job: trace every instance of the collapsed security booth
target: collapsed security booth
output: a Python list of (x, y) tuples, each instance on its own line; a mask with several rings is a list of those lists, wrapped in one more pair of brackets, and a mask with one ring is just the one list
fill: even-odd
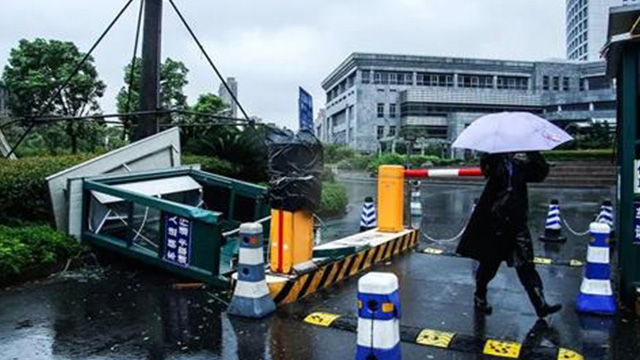
[(269, 208), (266, 202), (266, 188), (248, 183), (201, 171), (197, 165), (180, 166), (179, 129), (171, 129), (49, 177), (48, 181), (58, 227), (91, 244), (190, 278), (218, 286), (228, 286), (228, 278), (223, 275), (231, 271), (231, 261), (237, 249), (237, 230), (240, 224), (268, 218)]

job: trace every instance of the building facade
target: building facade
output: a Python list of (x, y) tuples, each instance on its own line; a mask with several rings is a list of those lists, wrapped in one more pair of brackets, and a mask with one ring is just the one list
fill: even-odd
[(600, 60), (600, 53), (607, 40), (609, 12), (609, 7), (628, 5), (636, 3), (640, 3), (640, 0), (566, 0), (566, 51), (567, 59), (571, 60), (588, 61), (595, 61)]
[(317, 119), (316, 128), (322, 140), (329, 143), (345, 144), (361, 152), (372, 153), (409, 136), (424, 140), (450, 144), (467, 125), (484, 114), (503, 111), (527, 111), (537, 113), (563, 127), (573, 122), (595, 121), (615, 122), (615, 90), (610, 79), (605, 76), (605, 62), (531, 62), (419, 56), (353, 53), (322, 82), (326, 95), (325, 114)]
[[(227, 115), (235, 118), (237, 115), (238, 108), (236, 103), (227, 89), (224, 84), (220, 84), (218, 94), (222, 101), (228, 106), (229, 110), (227, 111)], [(225, 81), (231, 90), (236, 99), (238, 95), (238, 83), (234, 77), (230, 77)]]

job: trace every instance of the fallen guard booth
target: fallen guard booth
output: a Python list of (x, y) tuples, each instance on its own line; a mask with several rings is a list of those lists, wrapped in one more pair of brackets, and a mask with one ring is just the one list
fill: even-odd
[[(186, 277), (221, 287), (229, 287), (229, 280), (224, 275), (231, 271), (231, 260), (237, 248), (237, 239), (232, 237), (242, 222), (254, 222), (269, 216), (269, 207), (265, 200), (266, 188), (256, 185), (201, 171), (198, 166), (180, 166), (179, 157), (180, 149), (177, 129), (172, 129), (113, 152), (48, 178), (53, 201), (67, 197), (67, 201), (58, 204), (58, 209), (66, 209), (66, 218), (61, 215), (59, 223), (80, 224), (80, 238), (88, 243), (161, 268)], [(115, 163), (113, 159), (128, 158), (121, 153), (136, 155), (127, 162), (140, 164), (162, 152), (165, 147), (173, 142), (172, 148), (168, 153), (173, 159), (171, 166), (153, 169), (153, 164), (139, 165), (145, 171), (120, 171), (121, 168), (130, 169), (131, 165)], [(150, 152), (139, 152), (146, 140)], [(156, 158), (153, 163), (164, 162)], [(74, 226), (68, 226), (70, 234)], [(66, 189), (59, 185), (67, 183)], [(83, 176), (74, 176), (74, 172)]]
[(636, 311), (640, 312), (640, 175), (640, 110), (639, 106), (640, 84), (640, 5), (611, 8), (610, 13), (608, 43), (603, 54), (607, 57), (609, 74), (616, 79), (617, 95), (618, 202), (618, 210), (619, 216), (616, 230), (619, 238), (619, 279), (620, 297), (623, 303), (632, 309), (636, 302)]

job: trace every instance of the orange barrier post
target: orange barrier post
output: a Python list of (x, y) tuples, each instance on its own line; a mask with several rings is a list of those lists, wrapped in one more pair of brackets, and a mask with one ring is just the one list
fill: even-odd
[(306, 211), (301, 211), (291, 212), (278, 209), (271, 209), (271, 223), (270, 236), (271, 240), (270, 259), (271, 270), (276, 273), (289, 274), (294, 266), (311, 260), (313, 248), (313, 217), (311, 213)]
[(384, 232), (399, 232), (404, 229), (403, 220), (404, 179), (404, 167), (399, 165), (384, 165), (379, 167), (378, 176), (378, 230)]

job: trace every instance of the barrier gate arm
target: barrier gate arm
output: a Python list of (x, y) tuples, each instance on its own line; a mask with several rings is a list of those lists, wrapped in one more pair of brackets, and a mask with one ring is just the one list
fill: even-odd
[(473, 177), (482, 176), (482, 172), (480, 168), (461, 169), (405, 169), (400, 165), (384, 165), (379, 167), (378, 176), (378, 194), (377, 198), (378, 202), (378, 230), (382, 232), (389, 232), (396, 233), (404, 230), (404, 216), (403, 212), (404, 188), (405, 179), (412, 178), (440, 178)]
[(404, 171), (404, 178), (439, 178), (462, 177), (470, 177), (483, 176), (482, 172), (480, 168), (467, 168), (463, 169), (408, 169)]

